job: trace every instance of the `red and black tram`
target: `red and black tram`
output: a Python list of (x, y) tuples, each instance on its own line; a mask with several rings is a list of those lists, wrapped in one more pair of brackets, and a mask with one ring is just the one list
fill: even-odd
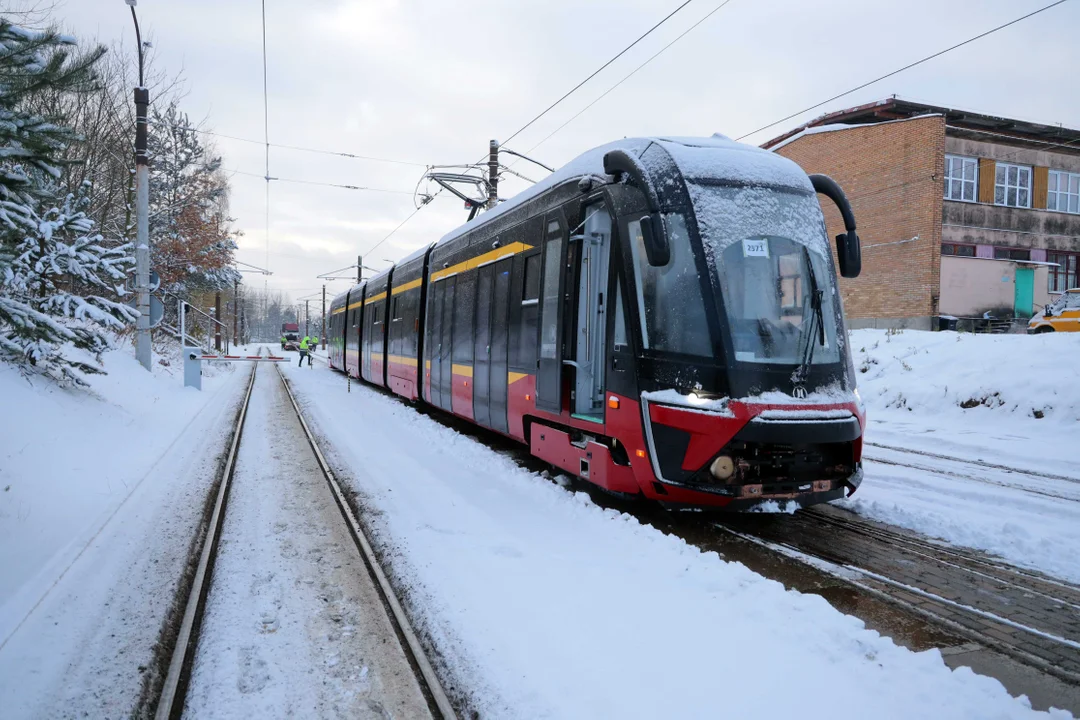
[[(415, 401), (424, 402), (527, 444), (535, 457), (616, 493), (639, 494), (672, 506), (749, 508), (767, 500), (804, 505), (844, 497), (860, 485), (864, 411), (857, 394), (836, 276), (857, 277), (862, 262), (854, 217), (841, 189), (826, 176), (810, 176), (781, 156), (717, 136), (698, 139), (627, 139), (590, 151), (530, 189), (334, 299), (330, 316), (330, 366)], [(817, 194), (824, 194), (838, 207), (846, 228), (831, 251)]]

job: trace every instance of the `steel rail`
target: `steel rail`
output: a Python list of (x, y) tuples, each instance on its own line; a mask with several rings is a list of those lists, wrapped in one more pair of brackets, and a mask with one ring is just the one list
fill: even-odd
[(180, 717), (184, 705), (186, 684), (193, 660), (194, 640), (198, 621), (201, 617), (208, 593), (213, 563), (216, 557), (226, 505), (239, 446), (258, 367), (257, 362), (252, 369), (224, 467), (214, 506), (203, 543), (198, 564), (169, 666), (155, 712), (155, 720), (167, 720)]
[(874, 442), (865, 442), (866, 446), (874, 447), (904, 453), (951, 461), (956, 463), (972, 465), (985, 468), (996, 469), (1032, 477), (1058, 480), (1080, 484), (1080, 478), (1053, 473), (1017, 468), (1012, 466), (975, 459), (967, 459), (933, 452)]
[[(802, 517), (845, 530), (882, 543), (906, 546), (907, 551), (931, 561), (972, 574), (1015, 589), (1031, 593), (1060, 604), (1080, 609), (1080, 587), (1061, 579), (1051, 577), (994, 559), (966, 551), (954, 546), (946, 546), (909, 536), (856, 519), (837, 517), (812, 508), (804, 511)], [(1056, 590), (1075, 595), (1073, 600), (1050, 594)], [(1043, 589), (1035, 588), (1036, 584), (1042, 585)], [(977, 569), (965, 563), (982, 568)]]
[[(863, 461), (869, 461), (891, 466), (912, 469), (941, 476), (976, 482), (1005, 488), (1043, 497), (1073, 502), (1080, 502), (1080, 497), (1063, 495), (1020, 484), (994, 480), (967, 473), (908, 462), (871, 455), (864, 452), (862, 457)], [(964, 463), (968, 461), (956, 460), (957, 463)], [(907, 451), (900, 450), (896, 452), (903, 453)], [(1006, 471), (1013, 474), (1017, 471)]]
[[(1024, 664), (1035, 668), (1072, 684), (1080, 684), (1080, 674), (1066, 670), (1046, 658), (1036, 655), (958, 622), (939, 613), (903, 599), (896, 593), (900, 591), (914, 592), (938, 607), (953, 610), (970, 610), (977, 617), (988, 619), (991, 614), (977, 611), (924, 591), (888, 579), (859, 567), (814, 554), (784, 543), (771, 541), (718, 524), (716, 528), (742, 540), (766, 549), (825, 573), (885, 602), (890, 603), (954, 632), (985, 647), (993, 649)], [(851, 575), (859, 575), (869, 580), (877, 580), (891, 590), (884, 590), (857, 579)]]
[(376, 580), (378, 588), (409, 653), (419, 672), (421, 683), (429, 693), (436, 708), (444, 720), (457, 720), (457, 715), (424, 649), (376, 556), (375, 552), (319, 446), (305, 419), (286, 379), (279, 366), (275, 366), (280, 379), (316, 459), (355, 542), (368, 568)]

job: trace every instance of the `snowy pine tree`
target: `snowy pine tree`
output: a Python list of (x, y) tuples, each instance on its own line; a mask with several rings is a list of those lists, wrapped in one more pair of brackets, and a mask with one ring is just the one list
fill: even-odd
[(46, 118), (27, 110), (36, 94), (45, 91), (85, 92), (94, 88), (93, 66), (105, 52), (103, 47), (81, 56), (74, 54), (75, 39), (50, 31), (27, 30), (0, 18), (0, 360), (17, 364), (25, 374), (46, 374), (64, 383), (87, 384), (83, 375), (102, 372), (99, 366), (87, 361), (85, 351), (96, 357), (110, 345), (106, 331), (121, 329), (137, 317), (137, 312), (106, 297), (122, 293), (122, 283), (133, 261), (129, 246), (107, 247), (86, 214), (88, 183), (73, 191), (60, 187), (62, 153), (74, 137), (61, 118)]
[(150, 173), (150, 232), (152, 252), (152, 265), (162, 278), (163, 288), (186, 297), (195, 292), (230, 288), (241, 278), (233, 266), (236, 243), (227, 212), (228, 184), (221, 167), (221, 159), (202, 143), (187, 115), (174, 102), (152, 110), (148, 142), (152, 161)]

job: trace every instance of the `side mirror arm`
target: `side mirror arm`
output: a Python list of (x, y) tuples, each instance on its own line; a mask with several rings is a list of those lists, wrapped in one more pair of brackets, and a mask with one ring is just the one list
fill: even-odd
[(827, 196), (834, 202), (841, 214), (846, 232), (836, 237), (837, 251), (841, 276), (848, 278), (858, 277), (861, 272), (861, 245), (856, 230), (855, 218), (849, 202), (840, 186), (828, 176), (821, 174), (810, 174), (809, 178), (816, 192)]
[(613, 150), (606, 153), (603, 158), (604, 172), (612, 176), (627, 175), (644, 194), (650, 215), (642, 217), (642, 226), (645, 243), (651, 266), (665, 266), (670, 261), (670, 253), (663, 227), (659, 202), (655, 189), (649, 180), (648, 172), (635, 157), (623, 150)]

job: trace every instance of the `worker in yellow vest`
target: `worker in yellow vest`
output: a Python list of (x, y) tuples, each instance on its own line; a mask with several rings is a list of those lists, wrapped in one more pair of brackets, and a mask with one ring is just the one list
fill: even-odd
[(302, 367), (304, 358), (308, 358), (310, 368), (311, 364), (311, 357), (309, 353), (311, 340), (308, 336), (304, 336), (299, 345), (299, 361), (298, 366)]

